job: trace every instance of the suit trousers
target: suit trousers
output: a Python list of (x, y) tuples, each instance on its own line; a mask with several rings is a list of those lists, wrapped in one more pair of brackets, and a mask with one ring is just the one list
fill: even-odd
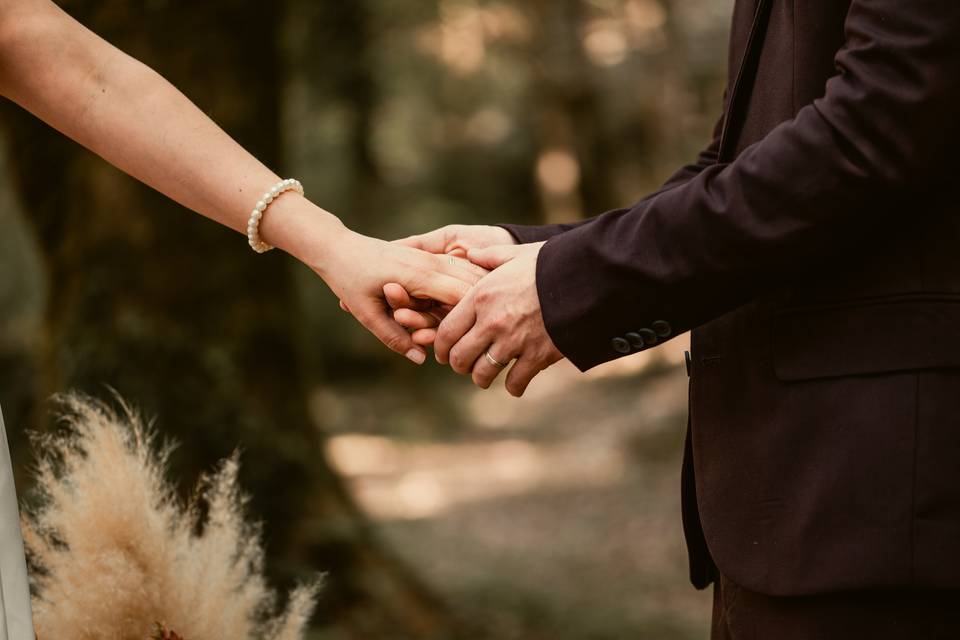
[(714, 601), (711, 640), (960, 640), (960, 590), (914, 590), (906, 589), (846, 592), (810, 596), (782, 597), (770, 596), (750, 591), (721, 576), (714, 586)]

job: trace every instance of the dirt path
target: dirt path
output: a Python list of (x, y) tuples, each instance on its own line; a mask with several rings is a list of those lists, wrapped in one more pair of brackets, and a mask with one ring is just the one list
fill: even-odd
[(381, 523), (383, 537), (476, 627), (475, 638), (567, 640), (678, 639), (707, 637), (710, 594), (696, 593), (686, 582), (686, 559), (679, 514), (679, 472), (686, 404), (686, 379), (680, 342), (653, 360), (623, 361), (585, 376), (564, 365), (544, 373), (527, 398), (516, 402), (501, 389), (485, 392), (465, 391), (470, 424), (452, 441), (411, 443), (381, 436), (346, 434), (333, 438), (330, 453), (336, 465), (351, 478), (351, 486), (360, 501)]

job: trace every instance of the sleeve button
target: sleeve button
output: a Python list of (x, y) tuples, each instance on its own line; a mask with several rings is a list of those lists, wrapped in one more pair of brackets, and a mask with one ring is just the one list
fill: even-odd
[(641, 336), (646, 346), (655, 346), (659, 341), (657, 334), (653, 330), (646, 328), (640, 329), (637, 333)]
[(641, 350), (645, 349), (647, 345), (646, 344), (644, 338), (639, 333), (635, 332), (630, 332), (625, 335), (625, 337), (633, 348)]
[(652, 323), (652, 328), (658, 337), (662, 338), (666, 338), (672, 336), (672, 328), (669, 322), (661, 320), (659, 320)]
[(614, 350), (618, 353), (623, 354), (627, 354), (633, 352), (630, 343), (625, 339), (621, 337), (616, 337), (611, 341), (611, 345)]

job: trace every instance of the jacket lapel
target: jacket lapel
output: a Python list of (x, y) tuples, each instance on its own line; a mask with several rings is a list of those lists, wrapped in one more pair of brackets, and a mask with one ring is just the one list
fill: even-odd
[(722, 163), (730, 160), (742, 129), (759, 63), (760, 56), (769, 23), (773, 0), (758, 0), (746, 47), (740, 63), (727, 106), (720, 142), (718, 161)]

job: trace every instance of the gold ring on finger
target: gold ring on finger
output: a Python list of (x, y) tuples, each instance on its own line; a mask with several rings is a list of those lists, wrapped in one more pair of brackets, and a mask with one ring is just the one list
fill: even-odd
[(501, 362), (491, 355), (490, 351), (488, 349), (485, 353), (485, 358), (490, 364), (498, 369), (503, 369), (507, 367), (507, 364)]

